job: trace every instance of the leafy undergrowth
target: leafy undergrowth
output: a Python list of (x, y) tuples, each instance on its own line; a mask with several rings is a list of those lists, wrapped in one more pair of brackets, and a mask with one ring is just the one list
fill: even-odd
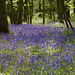
[(33, 25), (29, 24), (15, 25), (10, 24), (9, 26), (11, 30), (14, 33), (10, 36), (9, 34), (1, 35), (0, 38), (0, 71), (1, 73), (5, 73), (5, 75), (9, 75), (7, 74), (9, 73), (13, 75), (74, 75), (75, 73), (75, 31), (70, 30), (72, 29), (60, 28), (61, 27), (56, 28), (44, 25)]

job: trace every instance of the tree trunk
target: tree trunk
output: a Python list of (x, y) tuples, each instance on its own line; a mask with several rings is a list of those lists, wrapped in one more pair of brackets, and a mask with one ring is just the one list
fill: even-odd
[[(41, 11), (41, 0), (39, 0), (39, 11), (40, 13)], [(42, 16), (41, 13), (39, 15), (40, 18)]]
[(68, 4), (70, 0), (68, 0), (66, 6), (65, 6), (67, 11), (66, 12), (68, 17), (70, 17), (70, 6), (68, 6)]
[(32, 24), (32, 20), (33, 12), (33, 0), (32, 0), (29, 2), (30, 10), (30, 24)]
[(33, 0), (32, 1), (32, 17), (33, 15)]
[(45, 24), (45, 1), (43, 0), (43, 24)]
[(32, 6), (30, 6), (30, 24), (32, 24)]
[(66, 12), (68, 17), (70, 17), (70, 10), (69, 10)]
[(64, 18), (66, 23), (67, 28), (69, 28), (68, 23), (69, 21), (69, 24), (72, 30), (74, 31), (74, 28), (72, 26), (68, 16), (67, 15), (66, 10), (64, 4), (64, 0), (61, 0), (61, 4), (62, 8), (61, 6), (62, 12), (64, 14)]
[(52, 0), (49, 0), (50, 4), (50, 19), (52, 19)]
[(6, 10), (5, 0), (0, 0), (0, 34), (1, 32), (8, 33), (9, 33), (9, 28), (7, 19)]
[(53, 0), (52, 6), (53, 10), (52, 8), (53, 14), (53, 21), (55, 21), (55, 4)]
[(28, 10), (28, 0), (25, 0), (24, 9), (24, 18), (25, 22), (27, 22)]
[(10, 18), (11, 24), (14, 24), (13, 17), (14, 16), (13, 11), (13, 5), (12, 0), (10, 0), (10, 9), (11, 7), (10, 12)]
[(23, 0), (19, 0), (18, 9), (18, 19), (17, 24), (22, 24), (22, 20), (23, 8)]
[(55, 7), (53, 7), (53, 21), (55, 21)]
[(61, 22), (63, 18), (63, 16), (61, 6), (61, 0), (57, 0), (57, 6), (58, 18)]
[(26, 0), (29, 2), (27, 4), (28, 8), (27, 19), (27, 24), (31, 23), (30, 22), (30, 5), (29, 4), (30, 0)]

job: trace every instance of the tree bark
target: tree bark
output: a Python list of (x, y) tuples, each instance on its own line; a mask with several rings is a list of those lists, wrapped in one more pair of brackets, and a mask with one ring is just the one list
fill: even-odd
[[(41, 11), (41, 0), (39, 0), (39, 11), (40, 13)], [(39, 15), (40, 18), (42, 16), (41, 13)]]
[(68, 4), (70, 0), (68, 0), (66, 6), (65, 6), (67, 11), (66, 12), (68, 17), (70, 17), (70, 6), (68, 6)]
[(55, 5), (56, 4), (52, 3), (52, 6), (53, 10), (52, 8), (53, 14), (53, 21), (55, 21)]
[(13, 17), (14, 16), (13, 11), (13, 5), (12, 0), (10, 0), (10, 9), (11, 7), (10, 12), (10, 18), (11, 24), (14, 24)]
[(62, 10), (61, 7), (62, 9), (61, 4), (61, 0), (57, 0), (57, 6), (58, 18), (61, 22), (63, 18)]
[(52, 19), (52, 0), (49, 0), (50, 4), (50, 19)]
[(43, 24), (45, 24), (45, 1), (43, 0)]
[(69, 21), (69, 24), (72, 30), (74, 31), (74, 28), (72, 26), (68, 16), (67, 15), (66, 10), (64, 4), (64, 0), (61, 0), (61, 4), (62, 8), (61, 6), (62, 12), (64, 14), (64, 18), (66, 23), (67, 28), (69, 28), (68, 23)]
[(33, 12), (33, 0), (31, 0), (30, 2), (29, 0), (30, 12), (30, 24), (32, 24), (32, 20)]
[(19, 0), (18, 9), (18, 19), (17, 24), (22, 24), (22, 20), (23, 8), (23, 0)]
[(6, 10), (5, 0), (0, 0), (0, 34), (1, 32), (8, 33), (9, 33), (9, 28), (7, 19)]
[(28, 0), (25, 0), (24, 9), (24, 18), (25, 22), (27, 22), (28, 10)]

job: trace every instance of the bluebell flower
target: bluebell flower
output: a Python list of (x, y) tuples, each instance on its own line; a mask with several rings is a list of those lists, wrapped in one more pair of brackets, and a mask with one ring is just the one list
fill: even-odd
[(27, 52), (26, 55), (29, 55), (29, 52)]
[(28, 75), (29, 71), (29, 70), (27, 70), (26, 72)]
[(70, 70), (73, 71), (73, 69)]
[(43, 74), (45, 70), (46, 69), (43, 69)]
[(34, 71), (35, 74), (37, 71)]
[(15, 67), (17, 67), (17, 63), (13, 63)]
[(36, 57), (36, 60), (39, 60), (39, 57)]
[(73, 62), (73, 58), (71, 58), (71, 62)]
[(75, 51), (74, 49), (74, 53), (75, 55)]
[(55, 62), (52, 62), (53, 66), (54, 68), (55, 66)]
[(12, 61), (12, 58), (10, 57), (9, 61)]
[(63, 65), (62, 62), (63, 61), (60, 61), (60, 65)]
[(19, 72), (22, 72), (22, 69), (20, 69)]
[(54, 75), (54, 71), (52, 71), (52, 75)]
[(48, 72), (47, 72), (47, 75), (50, 73)]
[(64, 65), (67, 67), (67, 64)]
[(51, 67), (52, 66), (48, 66), (49, 71)]

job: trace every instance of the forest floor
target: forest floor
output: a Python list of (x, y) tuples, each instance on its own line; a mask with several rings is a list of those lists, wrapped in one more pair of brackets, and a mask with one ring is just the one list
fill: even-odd
[[(35, 20), (37, 21), (36, 24), (17, 24), (19, 25), (13, 24), (9, 24), (9, 26), (10, 30), (14, 33), (11, 35), (7, 34), (3, 35), (0, 36), (0, 74), (3, 73), (5, 73), (5, 75), (9, 75), (10, 72), (10, 75), (75, 75), (75, 31), (73, 31), (69, 28), (70, 29), (66, 29), (66, 25), (65, 27), (64, 24), (60, 24), (59, 22), (54, 22), (50, 21), (46, 22), (50, 24), (45, 25), (41, 24), (42, 22), (42, 20), (38, 19), (41, 21)], [(73, 26), (75, 25), (72, 22)], [(61, 27), (63, 26), (64, 28)]]
[[(64, 20), (64, 24), (57, 21), (49, 20), (47, 17), (45, 20), (45, 25), (49, 25), (55, 27), (66, 27), (65, 21)], [(33, 19), (33, 24), (36, 24), (43, 25), (42, 21), (44, 20), (41, 18), (37, 18), (39, 19)], [(75, 17), (71, 17), (70, 20), (73, 27), (75, 27)]]

